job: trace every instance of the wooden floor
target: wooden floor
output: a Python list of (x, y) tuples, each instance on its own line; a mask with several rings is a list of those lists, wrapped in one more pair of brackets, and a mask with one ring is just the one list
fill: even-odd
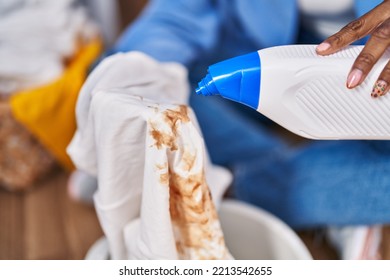
[(66, 187), (67, 175), (63, 172), (57, 170), (44, 182), (40, 185), (25, 193), (10, 193), (6, 191), (0, 191), (0, 259), (34, 259), (38, 260), (63, 259), (83, 259), (90, 246), (103, 234), (93, 208), (70, 200), (66, 192)]
[[(39, 185), (24, 193), (11, 193), (0, 189), (0, 259), (11, 259), (15, 260), (26, 259), (40, 260), (61, 259), (83, 259), (91, 245), (103, 234), (93, 207), (78, 203), (71, 200), (66, 191), (67, 174), (62, 171), (57, 170), (46, 180)], [(314, 231), (303, 231), (298, 234), (308, 247), (315, 259), (338, 259), (337, 255), (334, 251), (319, 234)], [(386, 227), (384, 231), (383, 255), (386, 259), (390, 259), (390, 229)]]

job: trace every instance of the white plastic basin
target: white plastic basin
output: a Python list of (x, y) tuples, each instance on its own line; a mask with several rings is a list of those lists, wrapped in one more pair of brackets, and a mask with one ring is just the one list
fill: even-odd
[(306, 246), (294, 231), (282, 221), (273, 215), (257, 207), (252, 206), (246, 203), (234, 200), (224, 200), (220, 207), (219, 216), (226, 244), (235, 259), (260, 260), (310, 260), (312, 257)]
[[(221, 204), (219, 211), (219, 216), (226, 244), (235, 259), (248, 260), (311, 260), (312, 256), (302, 241), (292, 229), (279, 219), (273, 215), (257, 207), (252, 206), (246, 203), (234, 200), (224, 200)], [(104, 237), (96, 242), (87, 253), (86, 258), (96, 260), (109, 258), (108, 245)]]

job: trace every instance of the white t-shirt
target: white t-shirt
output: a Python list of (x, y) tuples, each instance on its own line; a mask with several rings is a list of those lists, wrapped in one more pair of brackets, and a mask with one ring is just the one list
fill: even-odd
[(350, 22), (354, 19), (353, 0), (298, 0), (299, 7), (301, 12), (302, 21), (305, 26), (305, 28), (311, 31), (315, 34), (321, 37), (325, 38), (337, 32), (344, 26)]

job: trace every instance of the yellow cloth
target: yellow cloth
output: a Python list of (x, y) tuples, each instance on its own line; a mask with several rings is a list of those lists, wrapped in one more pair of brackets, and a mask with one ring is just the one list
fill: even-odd
[(16, 93), (11, 97), (10, 102), (14, 118), (24, 125), (63, 166), (71, 171), (74, 167), (72, 162), (66, 153), (66, 148), (70, 141), (76, 129), (75, 110), (76, 103), (79, 91), (86, 78), (88, 68), (98, 56), (101, 53), (102, 47), (101, 41), (97, 39), (81, 48), (64, 72), (60, 78), (51, 83), (41, 87)]

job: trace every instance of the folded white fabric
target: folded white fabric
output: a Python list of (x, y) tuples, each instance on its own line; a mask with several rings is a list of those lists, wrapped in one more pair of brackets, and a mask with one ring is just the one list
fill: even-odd
[(132, 52), (124, 54), (118, 54), (105, 59), (91, 74), (81, 90), (76, 110), (78, 129), (68, 149), (69, 154), (78, 168), (98, 177), (98, 189), (94, 197), (95, 205), (101, 225), (108, 240), (112, 259), (227, 259), (231, 257), (226, 247), (216, 210), (224, 192), (231, 181), (231, 174), (226, 169), (212, 165), (209, 161), (201, 133), (192, 110), (186, 105), (189, 92), (186, 69), (180, 65), (173, 63), (160, 63), (139, 52)]
[(10, 0), (1, 0), (0, 9), (0, 94), (7, 95), (21, 90), (43, 85), (62, 75), (65, 60), (72, 57), (78, 48), (79, 43), (98, 34), (97, 28), (88, 17), (85, 9), (79, 5), (75, 5), (75, 0), (20, 0), (16, 1)]

